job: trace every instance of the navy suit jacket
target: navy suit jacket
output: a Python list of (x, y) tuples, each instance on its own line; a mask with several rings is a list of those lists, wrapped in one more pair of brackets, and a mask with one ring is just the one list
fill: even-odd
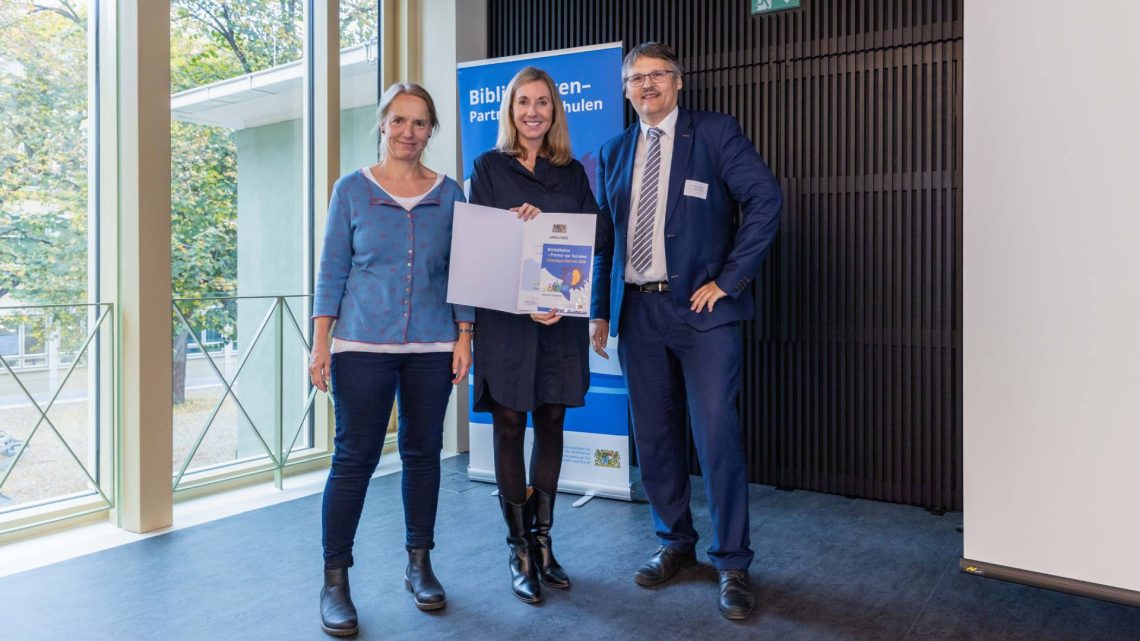
[[(680, 109), (676, 126), (664, 224), (666, 261), (671, 300), (679, 316), (698, 331), (753, 317), (754, 305), (750, 286), (777, 231), (783, 201), (779, 185), (734, 118), (725, 114)], [(621, 134), (605, 143), (600, 151), (596, 185), (600, 214), (613, 220), (613, 241), (595, 253), (592, 318), (609, 320), (611, 335), (617, 336), (625, 284), (624, 279), (634, 157), (641, 123), (635, 123)], [(699, 288), (713, 279), (728, 296), (716, 302), (714, 311), (691, 312), (689, 297)], [(687, 179), (708, 185), (705, 198), (684, 194)], [(739, 225), (734, 224), (739, 209)]]

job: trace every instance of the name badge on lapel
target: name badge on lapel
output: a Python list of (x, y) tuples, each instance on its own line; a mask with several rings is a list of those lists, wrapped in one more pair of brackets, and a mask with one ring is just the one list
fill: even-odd
[(707, 197), (708, 184), (693, 180), (685, 180), (683, 195), (699, 198), (705, 200)]

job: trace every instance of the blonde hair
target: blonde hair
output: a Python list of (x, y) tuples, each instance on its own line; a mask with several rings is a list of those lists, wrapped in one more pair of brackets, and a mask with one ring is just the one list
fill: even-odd
[(543, 81), (550, 91), (553, 109), (551, 125), (546, 133), (538, 154), (547, 157), (550, 163), (556, 166), (566, 166), (572, 159), (569, 133), (563, 104), (552, 79), (548, 73), (536, 67), (528, 66), (517, 73), (510, 82), (504, 94), (500, 110), (496, 149), (512, 156), (526, 158), (526, 150), (519, 141), (519, 133), (513, 119), (513, 104), (516, 92), (519, 87), (537, 81)]
[[(435, 105), (430, 93), (419, 84), (411, 82), (398, 82), (391, 85), (382, 95), (376, 112), (376, 130), (378, 130), (388, 115), (391, 105), (396, 98), (402, 95), (409, 95), (422, 99), (426, 104), (433, 136), (438, 132), (440, 125)], [(381, 158), (386, 154), (386, 146), (383, 142), (383, 135), (382, 131), (378, 141), (379, 149), (379, 154)]]

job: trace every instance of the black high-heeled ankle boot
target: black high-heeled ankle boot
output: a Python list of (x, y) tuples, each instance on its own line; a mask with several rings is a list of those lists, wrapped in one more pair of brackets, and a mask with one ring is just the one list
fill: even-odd
[(512, 589), (516, 597), (527, 603), (537, 603), (542, 601), (541, 585), (537, 575), (537, 567), (530, 552), (529, 535), (531, 513), (529, 509), (529, 500), (521, 504), (512, 503), (500, 494), (499, 498), (504, 518), (508, 528), (507, 543), (510, 549), (509, 565), (512, 581)]
[(421, 610), (434, 610), (442, 608), (446, 605), (446, 596), (442, 586), (434, 575), (431, 564), (429, 550), (425, 548), (413, 548), (408, 550), (408, 563), (405, 573), (405, 586), (408, 591), (413, 593), (416, 606)]
[(357, 613), (351, 599), (348, 577), (347, 568), (339, 568), (329, 569), (325, 568), (324, 573), (324, 585), (321, 592), (320, 604), (322, 629), (329, 635), (341, 637), (355, 635), (358, 631)]
[(543, 584), (560, 589), (567, 589), (571, 587), (569, 578), (554, 556), (552, 549), (552, 540), (549, 533), (552, 526), (555, 496), (541, 491), (535, 488), (531, 498), (533, 503), (534, 523), (531, 530), (532, 538), (532, 551), (540, 579)]

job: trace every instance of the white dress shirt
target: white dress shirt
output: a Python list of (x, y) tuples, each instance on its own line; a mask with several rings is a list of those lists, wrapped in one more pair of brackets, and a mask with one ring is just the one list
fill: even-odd
[(640, 132), (636, 149), (633, 170), (624, 277), (627, 283), (641, 284), (668, 280), (665, 251), (664, 230), (672, 156), (679, 110), (675, 107), (673, 111), (656, 126), (662, 132), (659, 138), (661, 156), (657, 192), (657, 205), (654, 221), (651, 264), (644, 273), (637, 272), (630, 262), (635, 234), (637, 227), (643, 173), (648, 150), (648, 130), (652, 127), (643, 121), (640, 122)]

